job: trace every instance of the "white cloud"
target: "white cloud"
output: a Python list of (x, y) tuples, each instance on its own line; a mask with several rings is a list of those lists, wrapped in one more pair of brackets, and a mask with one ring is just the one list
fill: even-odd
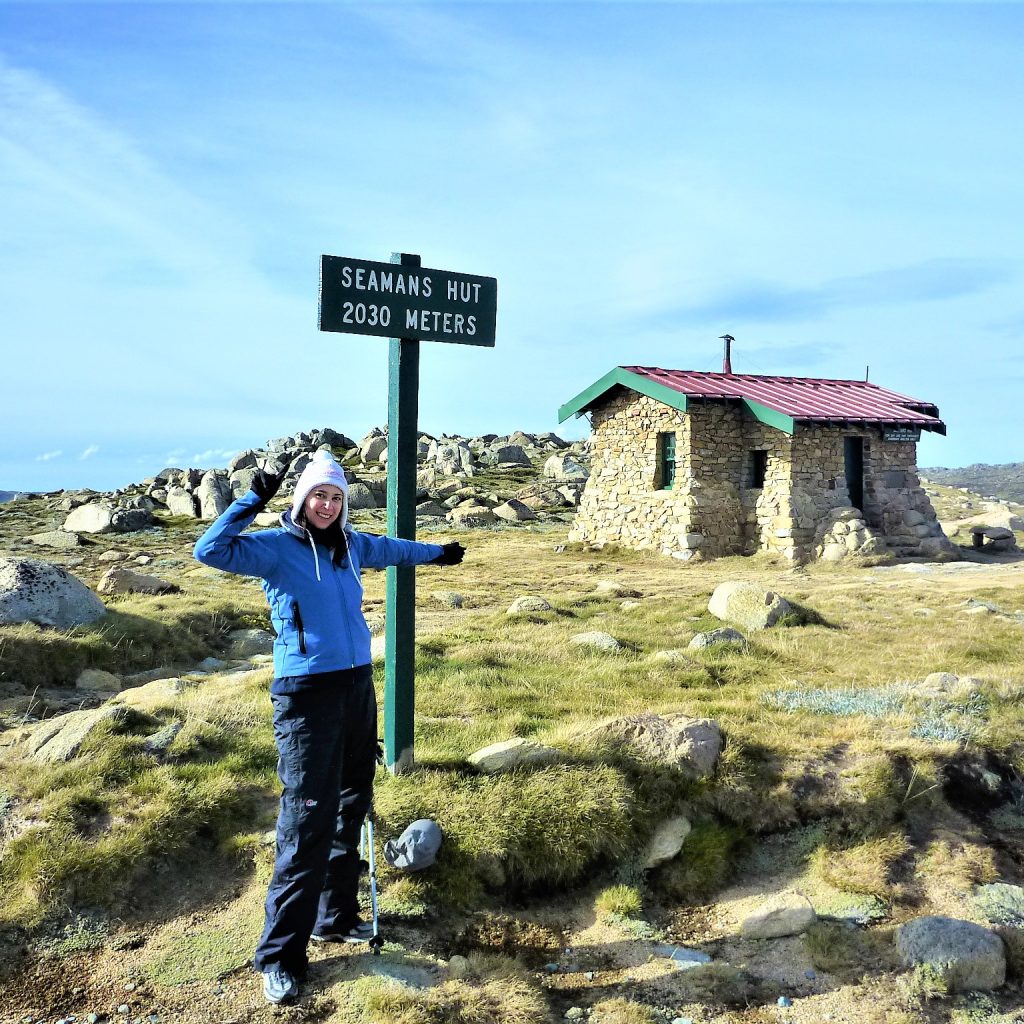
[(194, 454), (190, 461), (193, 466), (200, 467), (213, 464), (215, 462), (225, 463), (238, 453), (232, 449), (209, 449), (203, 452)]
[(46, 462), (62, 456), (63, 454), (62, 449), (43, 453), (36, 456), (34, 461)]
[(96, 454), (100, 450), (98, 445), (94, 444), (90, 444), (79, 456), (79, 460), (85, 460)]

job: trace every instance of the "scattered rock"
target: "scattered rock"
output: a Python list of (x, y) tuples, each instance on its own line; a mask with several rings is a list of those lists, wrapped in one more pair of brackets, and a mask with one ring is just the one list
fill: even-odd
[(595, 586), (594, 593), (599, 595), (623, 598), (637, 598), (641, 596), (640, 592), (626, 586), (614, 580), (601, 580)]
[(78, 676), (75, 683), (76, 688), (82, 690), (109, 692), (119, 692), (122, 687), (122, 680), (119, 675), (98, 669), (85, 669)]
[(44, 763), (55, 763), (68, 761), (76, 755), (87, 737), (98, 727), (106, 723), (117, 725), (128, 722), (135, 713), (128, 706), (117, 704), (108, 704), (98, 708), (72, 712), (44, 722), (33, 728), (25, 744), (28, 755), (34, 760)]
[(242, 660), (251, 658), (257, 655), (272, 653), (275, 639), (274, 634), (264, 629), (251, 628), (232, 630), (228, 636), (227, 658), (234, 660)]
[(489, 745), (474, 752), (467, 757), (467, 761), (480, 772), (491, 775), (523, 766), (536, 767), (554, 763), (562, 759), (562, 755), (558, 750), (524, 738), (516, 738)]
[(41, 626), (64, 629), (93, 622), (105, 616), (106, 609), (101, 600), (83, 583), (63, 568), (38, 560), (14, 557), (0, 559), (0, 624), (15, 624), (29, 621)]
[(545, 599), (538, 596), (527, 595), (516, 598), (507, 610), (507, 615), (514, 615), (528, 613), (548, 612), (553, 610), (551, 604)]
[(788, 890), (770, 897), (755, 911), (746, 917), (741, 924), (741, 934), (745, 939), (767, 939), (800, 934), (808, 929), (817, 919), (813, 906), (803, 894), (793, 890)]
[(95, 534), (113, 531), (113, 507), (95, 501), (76, 508), (69, 514), (64, 523), (62, 529), (68, 532)]
[(536, 519), (537, 517), (534, 511), (522, 501), (512, 498), (493, 509), (493, 515), (508, 522), (522, 522)]
[(460, 505), (448, 512), (446, 518), (455, 525), (467, 527), (477, 527), (490, 525), (496, 522), (497, 518), (494, 512), (485, 505), (472, 503), (465, 505)]
[(653, 660), (660, 662), (664, 662), (674, 664), (693, 664), (692, 660), (685, 651), (677, 649), (668, 649), (653, 653)]
[(168, 724), (147, 738), (143, 745), (143, 750), (152, 755), (159, 757), (165, 756), (176, 737), (183, 727), (183, 722), (177, 720)]
[(75, 533), (62, 530), (54, 530), (31, 535), (27, 539), (37, 546), (59, 549), (69, 549), (79, 547), (82, 539)]
[(176, 593), (181, 589), (175, 585), (159, 578), (135, 572), (119, 566), (115, 566), (108, 570), (101, 579), (96, 590), (102, 594), (113, 595), (129, 593), (157, 594)]
[(573, 635), (569, 641), (570, 645), (608, 652), (617, 652), (623, 650), (622, 644), (608, 633), (597, 631), (591, 631)]
[(459, 593), (448, 590), (440, 590), (432, 592), (431, 597), (443, 606), (453, 609), (458, 609), (463, 607), (464, 599)]
[(746, 646), (748, 640), (742, 633), (730, 627), (722, 627), (707, 632), (697, 633), (688, 644), (688, 650), (698, 650), (722, 644), (734, 643)]
[(559, 481), (586, 481), (590, 475), (590, 471), (570, 455), (551, 455), (544, 464), (543, 471), (544, 477)]
[(771, 627), (792, 610), (786, 600), (774, 592), (752, 583), (740, 581), (727, 581), (717, 586), (708, 604), (708, 611), (718, 618), (738, 625), (748, 630), (758, 630)]
[(1024, 929), (1024, 888), (1006, 883), (992, 883), (979, 886), (974, 895), (974, 903), (978, 910), (991, 924), (1001, 924)]
[(643, 868), (649, 870), (676, 857), (682, 848), (687, 837), (692, 830), (692, 825), (686, 817), (679, 815), (664, 820), (657, 826), (646, 847), (642, 857)]
[(1006, 956), (1002, 939), (991, 931), (974, 923), (941, 916), (923, 916), (902, 925), (896, 931), (896, 945), (903, 962), (908, 966), (925, 963), (941, 968), (952, 991), (993, 990), (1004, 984), (1006, 976)]
[(584, 732), (584, 738), (600, 741), (609, 741), (614, 745), (627, 747), (637, 755), (677, 768), (697, 777), (704, 777), (713, 773), (722, 749), (723, 739), (718, 723), (709, 719), (697, 719), (681, 714), (660, 715), (649, 713), (615, 718)]

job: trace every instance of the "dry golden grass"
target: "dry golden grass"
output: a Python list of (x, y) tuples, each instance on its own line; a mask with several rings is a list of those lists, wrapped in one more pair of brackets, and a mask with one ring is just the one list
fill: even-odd
[(827, 884), (840, 891), (873, 896), (883, 899), (890, 897), (893, 891), (891, 874), (895, 863), (911, 849), (909, 841), (901, 832), (873, 839), (844, 849), (831, 849), (827, 846), (822, 846), (812, 855), (811, 866), (816, 875)]

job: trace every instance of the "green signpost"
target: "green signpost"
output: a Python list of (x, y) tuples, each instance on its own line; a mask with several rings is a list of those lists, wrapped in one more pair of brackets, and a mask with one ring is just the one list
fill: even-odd
[[(319, 329), (325, 331), (389, 337), (387, 529), (390, 536), (414, 540), (418, 428), (419, 340), (425, 340), (493, 347), (495, 338), (497, 279), (424, 268), (418, 255), (393, 254), (390, 264), (323, 255), (321, 259)], [(385, 762), (393, 775), (409, 770), (414, 764), (415, 646), (415, 571), (413, 567), (389, 567), (386, 582), (385, 727)]]

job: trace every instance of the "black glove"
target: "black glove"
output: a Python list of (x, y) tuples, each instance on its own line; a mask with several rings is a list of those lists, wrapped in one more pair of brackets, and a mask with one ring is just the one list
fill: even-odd
[(443, 549), (442, 554), (433, 560), (430, 564), (445, 565), (457, 565), (462, 562), (465, 552), (463, 545), (457, 542), (453, 542), (442, 545)]
[(256, 494), (259, 499), (259, 509), (264, 509), (279, 489), (290, 467), (286, 466), (279, 474), (271, 473), (263, 469), (258, 470), (252, 480), (250, 486), (251, 491)]

